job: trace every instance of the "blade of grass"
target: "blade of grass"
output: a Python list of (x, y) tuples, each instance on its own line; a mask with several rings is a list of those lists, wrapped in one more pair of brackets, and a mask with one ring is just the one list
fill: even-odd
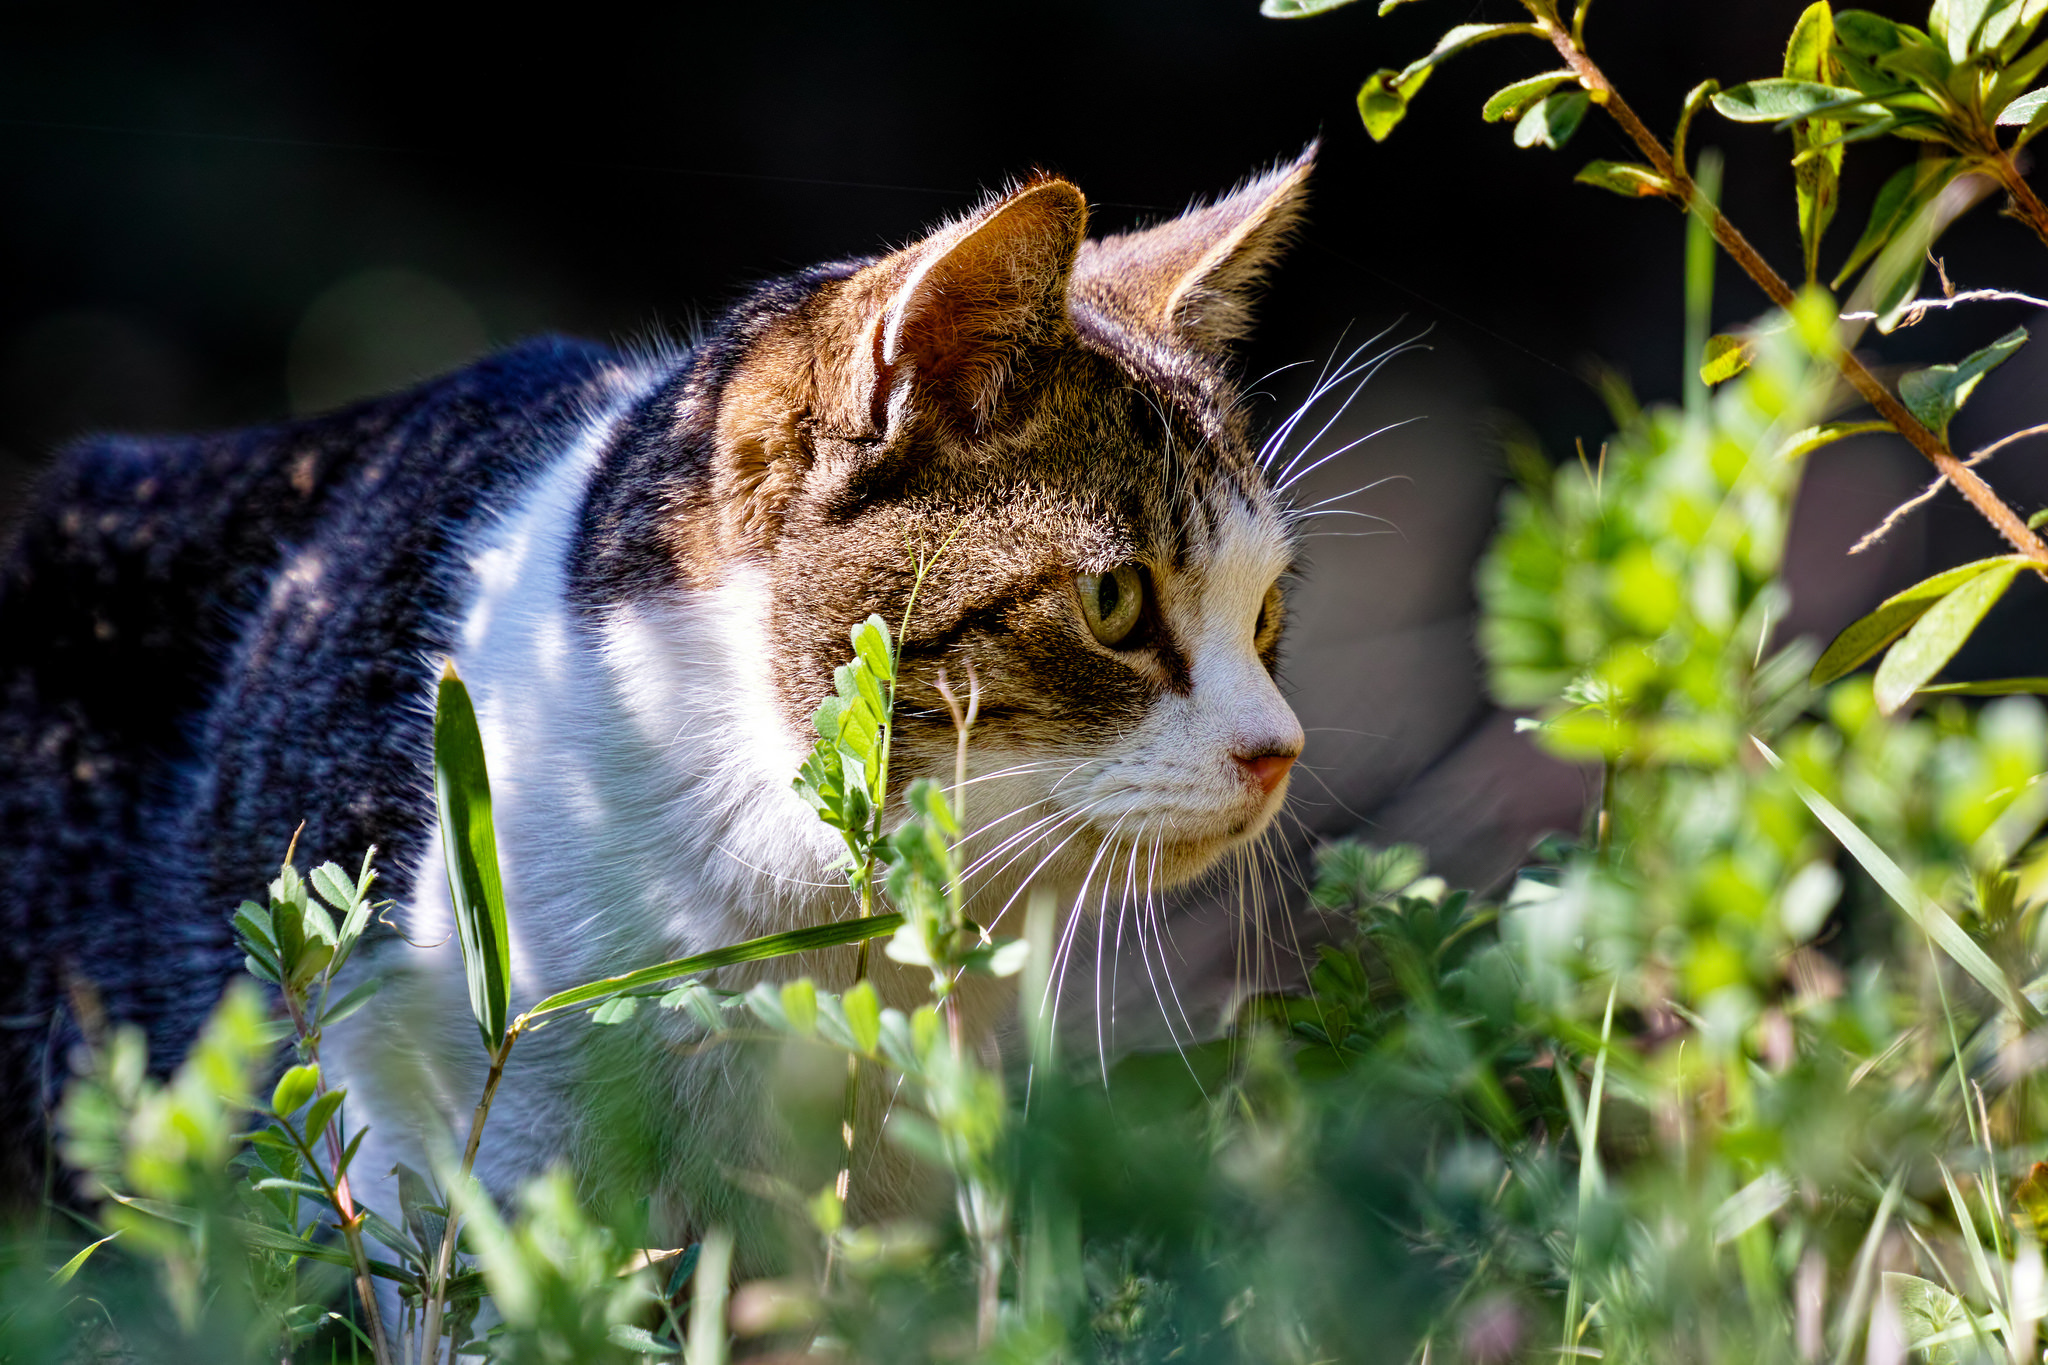
[(1837, 1342), (1832, 1365), (1847, 1365), (1855, 1337), (1855, 1325), (1865, 1320), (1868, 1310), (1876, 1254), (1891, 1216), (1897, 1205), (1903, 1188), (1904, 1172), (1895, 1173), (1885, 1189), (1876, 1212), (1859, 1251), (1851, 1283), (1851, 1292), (1838, 1316), (1836, 1326)]
[(1904, 870), (1840, 810), (1807, 785), (1761, 739), (1751, 740), (1773, 767), (1784, 773), (1801, 799), (1896, 904), (1927, 933), (1942, 950), (2029, 1028), (2040, 1025), (2042, 1013), (2017, 991), (1988, 955), (1942, 907), (1921, 892)]
[(525, 1012), (524, 1020), (534, 1022), (543, 1016), (590, 1003), (618, 993), (656, 986), (671, 980), (725, 966), (859, 942), (893, 933), (904, 925), (902, 915), (893, 912), (773, 934), (575, 987), (547, 997)]

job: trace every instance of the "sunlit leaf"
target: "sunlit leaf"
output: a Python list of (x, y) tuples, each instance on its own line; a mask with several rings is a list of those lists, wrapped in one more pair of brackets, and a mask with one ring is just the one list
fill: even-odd
[(1482, 111), (1483, 121), (1494, 122), (1517, 117), (1533, 102), (1549, 94), (1559, 86), (1576, 78), (1574, 73), (1568, 69), (1543, 74), (1514, 82), (1498, 91), (1486, 101)]
[(872, 983), (864, 980), (857, 983), (844, 994), (842, 1005), (849, 1029), (858, 1048), (864, 1053), (873, 1054), (879, 1042), (881, 1029), (879, 998)]
[(1374, 141), (1383, 141), (1406, 115), (1408, 104), (1426, 81), (1431, 68), (1426, 66), (1404, 79), (1400, 71), (1385, 68), (1376, 72), (1360, 87), (1356, 102), (1364, 126)]
[(469, 692), (449, 663), (439, 685), (434, 732), (434, 777), (443, 853), (473, 1014), (488, 1047), (495, 1050), (504, 1038), (509, 1012), (509, 945), (504, 902), (495, 843), (490, 790), (481, 737)]
[(1354, 0), (1261, 0), (1260, 13), (1266, 17), (1285, 19), (1308, 17), (1350, 4)]
[(1903, 375), (1898, 384), (1900, 399), (1923, 424), (1946, 442), (1948, 425), (1985, 375), (2009, 358), (2029, 338), (2025, 327), (2019, 327), (1954, 365), (1937, 365)]
[(1900, 636), (1937, 603), (1954, 590), (2002, 564), (2030, 562), (2018, 555), (1993, 557), (1952, 568), (1912, 586), (1881, 603), (1877, 609), (1844, 629), (1816, 662), (1809, 679), (1814, 686), (1823, 686), (1847, 675)]
[(74, 1278), (87, 1261), (98, 1248), (112, 1241), (121, 1234), (118, 1230), (87, 1245), (71, 1257), (51, 1275), (49, 1282), (50, 1287), (61, 1287)]
[(1774, 452), (1773, 459), (1796, 459), (1842, 439), (1863, 434), (1890, 433), (1893, 429), (1890, 423), (1880, 420), (1856, 422), (1831, 422), (1805, 428), (1790, 435)]
[(1603, 188), (1630, 198), (1655, 196), (1672, 193), (1672, 183), (1646, 165), (1597, 160), (1587, 164), (1575, 177), (1576, 182)]
[(1838, 808), (1809, 786), (1768, 746), (1753, 737), (1752, 742), (1770, 764), (1787, 778), (1797, 795), (1884, 891), (1933, 941), (2007, 1009), (2029, 1026), (2039, 1021), (2040, 1013), (2016, 990), (1995, 963), (1940, 905), (1928, 898), (1905, 871)]
[(1748, 368), (1755, 354), (1754, 343), (1740, 337), (1724, 334), (1718, 334), (1708, 338), (1702, 363), (1699, 371), (1702, 381), (1712, 387), (1735, 377)]
[(1908, 1347), (1929, 1365), (1962, 1365), (1982, 1358), (1974, 1343), (1975, 1323), (1963, 1301), (1947, 1290), (1923, 1278), (1899, 1272), (1886, 1271), (1881, 1278), (1886, 1293), (1895, 1305)]
[(272, 1111), (280, 1116), (289, 1116), (306, 1104), (314, 1095), (319, 1081), (320, 1071), (318, 1065), (309, 1063), (292, 1067), (285, 1071), (274, 1087), (271, 1103)]
[[(1810, 284), (1818, 278), (1820, 244), (1837, 208), (1843, 147), (1838, 140), (1841, 126), (1837, 121), (1809, 117), (1793, 127), (1795, 195), (1802, 240), (1806, 281)], [(1788, 42), (1783, 73), (1786, 78), (1832, 85), (1836, 66), (1832, 53), (1834, 34), (1831, 8), (1826, 0), (1816, 0), (1802, 14)]]
[(1710, 97), (1715, 110), (1732, 121), (1773, 123), (1812, 116), (1817, 110), (1870, 118), (1883, 117), (1884, 109), (1866, 102), (1860, 91), (1803, 80), (1767, 78), (1732, 86)]
[(1552, 94), (1532, 105), (1517, 122), (1514, 137), (1515, 145), (1527, 148), (1540, 145), (1554, 149), (1561, 148), (1575, 132), (1590, 105), (1590, 95), (1584, 89)]
[(630, 1020), (638, 1012), (639, 998), (629, 995), (621, 995), (605, 1001), (590, 1011), (589, 1017), (593, 1023), (600, 1025), (616, 1025)]
[(1888, 716), (1904, 705), (1916, 691), (1946, 665), (2009, 586), (2025, 561), (2016, 555), (1956, 588), (1927, 610), (1888, 653), (1876, 673), (1874, 687), (1879, 710)]
[(2009, 126), (2018, 125), (2023, 126), (2031, 122), (2040, 111), (2048, 108), (2048, 86), (2030, 92), (2011, 102), (1998, 115), (1997, 124)]
[(355, 883), (338, 865), (329, 862), (313, 869), (309, 879), (313, 889), (336, 911), (345, 912), (351, 909), (357, 900)]
[(2036, 677), (2023, 677), (1969, 682), (1926, 684), (1919, 689), (1920, 695), (1958, 695), (1981, 696), (2032, 695), (2048, 695), (2048, 678)]

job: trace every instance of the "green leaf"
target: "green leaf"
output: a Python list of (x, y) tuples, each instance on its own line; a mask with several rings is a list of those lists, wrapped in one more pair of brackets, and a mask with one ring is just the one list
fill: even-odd
[(1409, 76), (1392, 69), (1382, 69), (1374, 73), (1360, 88), (1356, 101), (1362, 122), (1374, 141), (1383, 141), (1406, 115), (1408, 104), (1426, 81), (1431, 68), (1426, 66)]
[(1986, 51), (1996, 50), (2001, 61), (2010, 63), (2048, 13), (2048, 0), (2014, 0), (1989, 18), (1981, 35), (1980, 49)]
[(279, 1079), (274, 1088), (271, 1104), (273, 1112), (282, 1117), (292, 1115), (312, 1098), (318, 1086), (320, 1070), (317, 1064), (310, 1063), (289, 1068)]
[(1896, 1307), (1908, 1348), (1920, 1355), (1927, 1365), (1960, 1365), (1982, 1358), (1974, 1348), (1975, 1324), (1965, 1304), (1951, 1292), (1925, 1279), (1905, 1273), (1887, 1271), (1881, 1276), (1884, 1289)]
[(1884, 658), (1875, 676), (1875, 696), (1880, 712), (1892, 715), (1949, 662), (2009, 586), (2026, 561), (2016, 555), (1959, 586), (1927, 610)]
[(1630, 198), (1659, 196), (1671, 193), (1673, 185), (1647, 165), (1596, 160), (1581, 169), (1575, 177), (1576, 182), (1599, 187)]
[(1898, 385), (1900, 399), (1918, 419), (1946, 443), (1949, 422), (1967, 400), (1980, 380), (2014, 353), (2029, 338), (2026, 328), (2020, 327), (1954, 365), (1937, 365), (1903, 375)]
[(1797, 20), (1787, 43), (1783, 74), (1787, 78), (1828, 83), (1825, 78), (1832, 63), (1829, 55), (1835, 36), (1832, 10), (1828, 0), (1814, 0)]
[(1740, 337), (1724, 334), (1718, 334), (1708, 338), (1703, 361), (1699, 372), (1702, 381), (1711, 387), (1737, 376), (1749, 367), (1755, 353), (1754, 343)]
[(629, 995), (619, 995), (606, 1000), (590, 1011), (590, 1017), (593, 1023), (601, 1025), (616, 1025), (630, 1020), (637, 1012), (639, 1001), (637, 997)]
[(544, 999), (527, 1012), (530, 1019), (579, 1006), (618, 992), (643, 989), (720, 967), (859, 942), (895, 932), (905, 922), (900, 914), (888, 913), (777, 933), (572, 988)]
[(1796, 459), (1842, 439), (1863, 434), (1889, 433), (1894, 430), (1890, 423), (1880, 420), (1856, 422), (1831, 422), (1805, 428), (1789, 436), (1774, 452), (1773, 458), (1779, 460)]
[(1409, 65), (1403, 75), (1408, 75), (1439, 63), (1475, 44), (1496, 38), (1520, 34), (1534, 34), (1538, 31), (1531, 25), (1511, 23), (1472, 23), (1458, 25), (1446, 31), (1429, 53)]
[(1531, 103), (1549, 94), (1559, 86), (1576, 78), (1574, 72), (1567, 69), (1523, 79), (1501, 89), (1487, 100), (1482, 111), (1483, 121), (1492, 122), (1519, 117)]
[(63, 1286), (73, 1279), (91, 1256), (98, 1248), (113, 1240), (121, 1234), (117, 1228), (117, 1231), (87, 1245), (71, 1257), (52, 1274), (48, 1283), (51, 1288)]
[(842, 1004), (849, 1029), (856, 1044), (863, 1053), (872, 1055), (878, 1045), (881, 1031), (879, 998), (871, 982), (863, 980), (857, 983), (844, 994)]
[(310, 876), (312, 887), (333, 909), (344, 913), (353, 908), (357, 900), (356, 885), (339, 866), (330, 861), (314, 869)]
[(1809, 117), (1817, 111), (1868, 118), (1883, 117), (1884, 109), (1866, 102), (1861, 91), (1804, 80), (1765, 78), (1730, 87), (1711, 97), (1711, 103), (1722, 116), (1738, 122), (1773, 123)]
[(332, 1118), (343, 1102), (346, 1091), (337, 1089), (328, 1091), (317, 1098), (308, 1110), (304, 1120), (304, 1132), (309, 1142), (316, 1140), (319, 1134), (323, 1133)]
[(1847, 675), (1896, 639), (1949, 593), (2001, 564), (2030, 562), (2020, 555), (1992, 557), (1956, 567), (1933, 576), (1887, 599), (1874, 611), (1842, 630), (1816, 663), (1809, 678), (1812, 686), (1823, 686)]
[(790, 1030), (800, 1036), (809, 1037), (817, 1031), (818, 1001), (816, 987), (807, 976), (782, 984), (779, 995), (783, 1015)]
[(375, 995), (381, 986), (381, 978), (372, 977), (360, 983), (327, 1009), (319, 1021), (322, 1028), (347, 1018), (357, 1011)]
[(1997, 124), (2008, 126), (2029, 124), (2037, 114), (2048, 107), (2048, 86), (2024, 94), (2006, 106), (1999, 114)]
[(473, 705), (451, 662), (445, 669), (439, 686), (434, 732), (434, 777), (443, 853), (472, 1009), (487, 1047), (495, 1051), (503, 1041), (509, 1014), (509, 945), (485, 757)]
[(1842, 47), (1859, 56), (1874, 57), (1892, 52), (1911, 39), (1917, 38), (1923, 43), (1927, 40), (1919, 31), (1866, 11), (1846, 10), (1835, 15), (1834, 24), (1837, 40)]
[[(678, 1355), (681, 1349), (678, 1345), (655, 1337), (647, 1328), (626, 1324), (613, 1324), (607, 1330), (607, 1338), (610, 1343), (630, 1353), (642, 1355)], [(1270, 6), (1292, 0), (1265, 0), (1262, 10), (1270, 11)], [(1349, 3), (1349, 0), (1325, 0), (1326, 5)]]
[(851, 631), (851, 642), (856, 655), (878, 681), (885, 682), (894, 676), (895, 664), (889, 629), (882, 617), (873, 614)]
[(1928, 29), (1931, 37), (1945, 42), (1950, 61), (1960, 64), (1967, 61), (1974, 54), (1984, 21), (1994, 0), (1934, 0), (1929, 12)]
[(1759, 739), (1752, 737), (1752, 742), (1774, 768), (1785, 775), (1798, 796), (1893, 901), (1943, 950), (2007, 1009), (2030, 1028), (2040, 1021), (2040, 1013), (2016, 990), (1995, 963), (1942, 907), (1928, 898), (1898, 864), (1826, 798), (1805, 784), (1783, 760)]
[(1561, 148), (1575, 132), (1590, 104), (1590, 95), (1584, 89), (1552, 94), (1532, 105), (1517, 122), (1514, 137), (1515, 145), (1526, 148), (1540, 145), (1555, 149)]
[(272, 936), (271, 916), (267, 908), (245, 900), (240, 904), (233, 918), (234, 925), (248, 943), (269, 950), (274, 954), (276, 946)]
[(2024, 677), (1993, 680), (1923, 685), (1918, 691), (1923, 695), (1959, 695), (1982, 696), (2031, 695), (2048, 695), (2048, 678), (2036, 677)]
[[(1836, 121), (1809, 117), (1793, 127), (1795, 196), (1804, 252), (1805, 277), (1809, 285), (1819, 277), (1819, 246), (1837, 210), (1843, 149), (1838, 139), (1842, 125)], [(1786, 78), (1831, 85), (1836, 66), (1831, 54), (1834, 38), (1832, 12), (1827, 0), (1816, 0), (1802, 14), (1788, 42), (1783, 73)]]
[(1350, 4), (1354, 0), (1262, 0), (1259, 11), (1264, 17), (1284, 19), (1308, 17)]

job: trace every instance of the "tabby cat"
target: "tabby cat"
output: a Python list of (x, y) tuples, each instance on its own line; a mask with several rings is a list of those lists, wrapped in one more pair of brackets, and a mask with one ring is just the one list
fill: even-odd
[[(1191, 879), (1263, 832), (1304, 739), (1273, 678), (1295, 535), (1249, 435), (1227, 364), (1254, 291), (1299, 217), (1313, 149), (1211, 204), (1145, 230), (1089, 241), (1081, 191), (1042, 175), (889, 256), (820, 266), (758, 288), (688, 350), (642, 354), (554, 338), (526, 343), (401, 394), (291, 424), (198, 438), (93, 438), (59, 459), (10, 552), (0, 592), (0, 1116), (16, 1203), (41, 1193), (45, 1126), (86, 1006), (146, 1026), (158, 1065), (176, 1060), (239, 965), (228, 914), (268, 880), (295, 825), (302, 857), (349, 859), (376, 843), (399, 925), (351, 968), (385, 978), (378, 1001), (327, 1039), (326, 1054), (370, 1140), (356, 1166), (378, 1208), (396, 1203), (374, 1181), (466, 1123), (482, 1080), (436, 834), (430, 767), (432, 689), (450, 657), (475, 694), (491, 772), (511, 924), (514, 1006), (585, 980), (849, 912), (836, 840), (790, 788), (853, 622), (902, 614), (918, 557), (949, 541), (908, 619), (894, 782), (952, 777), (953, 730), (933, 682), (974, 669), (984, 691), (973, 748), (974, 914), (999, 920), (1029, 878), (1090, 906)], [(656, 1195), (664, 1246), (731, 1210), (724, 1172), (766, 1161), (757, 1072), (690, 1042), (682, 1015), (646, 1011), (630, 1028), (549, 1027), (522, 1043), (497, 1099), (480, 1174), (499, 1194), (556, 1160)], [(878, 1147), (855, 1175), (857, 1201), (900, 1199), (904, 1175)], [(772, 967), (848, 985), (851, 949)], [(969, 1027), (985, 1036), (1002, 1012), (991, 987), (968, 996)], [(920, 1001), (921, 978), (883, 966), (884, 999)]]

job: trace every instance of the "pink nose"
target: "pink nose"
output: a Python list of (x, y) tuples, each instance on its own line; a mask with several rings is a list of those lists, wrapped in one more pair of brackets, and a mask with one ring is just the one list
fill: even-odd
[(1291, 753), (1268, 753), (1255, 755), (1235, 755), (1237, 761), (1251, 778), (1256, 781), (1265, 794), (1270, 795), (1283, 781), (1298, 756)]

